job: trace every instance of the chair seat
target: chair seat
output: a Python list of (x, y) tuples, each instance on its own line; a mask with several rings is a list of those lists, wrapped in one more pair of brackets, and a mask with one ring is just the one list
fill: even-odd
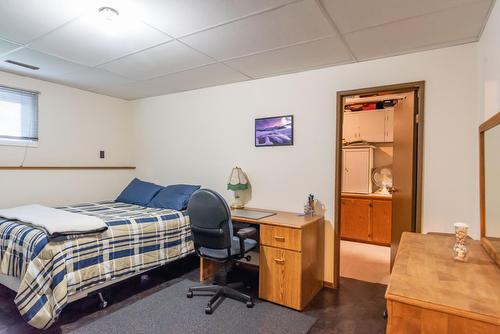
[[(212, 258), (224, 260), (228, 257), (226, 249), (215, 249), (200, 247), (199, 250), (201, 256), (211, 257)], [(240, 254), (240, 246), (238, 237), (233, 237), (232, 241), (231, 252), (231, 256), (234, 256)], [(244, 241), (245, 253), (256, 247), (257, 241), (250, 239), (245, 239)]]

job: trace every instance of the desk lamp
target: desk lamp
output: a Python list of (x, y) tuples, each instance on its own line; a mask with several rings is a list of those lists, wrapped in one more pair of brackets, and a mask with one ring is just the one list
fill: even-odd
[(245, 174), (240, 167), (234, 167), (231, 172), (226, 189), (234, 191), (234, 195), (235, 199), (234, 203), (231, 206), (232, 209), (244, 209), (244, 204), (241, 200), (240, 195), (240, 191), (245, 190), (249, 187), (247, 178)]

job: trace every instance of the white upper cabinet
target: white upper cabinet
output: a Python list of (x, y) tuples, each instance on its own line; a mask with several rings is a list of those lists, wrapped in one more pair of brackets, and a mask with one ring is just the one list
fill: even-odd
[(344, 112), (343, 133), (343, 138), (349, 142), (361, 140), (374, 143), (383, 142), (393, 142), (393, 118), (394, 108), (385, 108), (387, 109), (372, 110), (368, 111), (348, 112)]

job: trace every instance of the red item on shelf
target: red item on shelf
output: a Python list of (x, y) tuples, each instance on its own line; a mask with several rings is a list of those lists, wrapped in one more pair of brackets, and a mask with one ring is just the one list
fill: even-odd
[(375, 110), (376, 108), (376, 103), (367, 103), (363, 105), (363, 110)]

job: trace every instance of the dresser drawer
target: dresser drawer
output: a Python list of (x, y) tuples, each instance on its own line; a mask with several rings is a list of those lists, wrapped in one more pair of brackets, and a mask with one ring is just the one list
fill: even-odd
[(300, 310), (302, 309), (301, 292), (301, 253), (294, 251), (265, 246), (261, 246), (260, 249), (259, 292), (259, 298)]
[(301, 251), (301, 230), (292, 228), (272, 226), (268, 225), (261, 225), (260, 230), (260, 243), (263, 245), (286, 249), (298, 251)]

